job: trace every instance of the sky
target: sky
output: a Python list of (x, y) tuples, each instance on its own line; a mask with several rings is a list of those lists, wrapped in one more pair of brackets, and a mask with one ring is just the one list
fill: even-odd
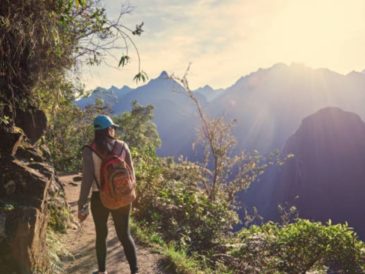
[[(142, 70), (146, 72), (150, 78), (156, 78), (163, 70), (180, 77), (191, 63), (188, 79), (192, 89), (207, 85), (217, 88), (225, 88), (231, 85), (241, 77), (259, 69), (270, 67), (276, 63), (301, 63), (313, 68), (327, 68), (342, 74), (365, 70), (365, 0), (189, 0), (101, 0), (110, 18), (115, 18), (123, 5), (128, 5), (134, 9), (131, 13), (123, 17), (123, 23), (131, 28), (144, 21), (144, 33), (139, 37), (134, 37), (141, 59)], [(108, 88), (113, 85), (119, 87), (126, 85), (134, 88), (138, 85), (132, 80), (138, 69), (137, 53), (130, 48), (131, 63), (122, 69), (117, 69), (118, 57), (124, 53), (119, 50), (113, 53), (117, 58), (107, 58), (106, 63), (96, 67), (82, 67), (81, 79), (87, 89), (93, 89), (98, 86)]]

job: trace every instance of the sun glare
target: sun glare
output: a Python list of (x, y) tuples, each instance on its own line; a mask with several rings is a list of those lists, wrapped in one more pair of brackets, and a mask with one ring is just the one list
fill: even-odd
[(365, 1), (357, 1), (327, 0), (321, 1), (310, 0), (308, 1), (288, 1), (286, 6), (279, 11), (271, 26), (268, 26), (267, 34), (267, 40), (271, 47), (272, 54), (276, 56), (281, 56), (280, 60), (288, 62), (302, 62), (308, 65), (316, 67), (329, 67), (339, 71), (344, 72), (350, 69), (349, 61), (354, 60), (361, 50), (360, 45), (353, 40), (359, 39), (360, 31), (364, 31), (365, 16)]

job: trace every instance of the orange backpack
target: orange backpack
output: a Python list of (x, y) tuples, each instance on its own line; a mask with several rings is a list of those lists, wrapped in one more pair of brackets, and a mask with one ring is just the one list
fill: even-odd
[(125, 160), (126, 154), (126, 150), (123, 143), (116, 141), (111, 152), (104, 156), (98, 153), (95, 142), (89, 146), (102, 161), (100, 169), (100, 182), (98, 186), (100, 193), (100, 198), (103, 205), (109, 209), (116, 209), (127, 205), (134, 201), (136, 197), (135, 185), (135, 181), (133, 177), (131, 168)]

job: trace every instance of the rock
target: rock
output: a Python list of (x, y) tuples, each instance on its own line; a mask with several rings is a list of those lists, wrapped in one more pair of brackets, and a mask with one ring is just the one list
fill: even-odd
[(16, 112), (15, 124), (23, 130), (25, 134), (28, 138), (31, 144), (33, 144), (39, 140), (39, 139), (44, 133), (47, 127), (47, 120), (46, 116), (44, 112), (35, 108), (31, 108), (26, 111), (25, 111), (18, 109)]
[(45, 160), (48, 162), (51, 162), (52, 161), (52, 157), (51, 153), (49, 149), (46, 145), (42, 144), (44, 145), (40, 145), (39, 148), (40, 152)]
[(15, 155), (16, 158), (24, 161), (31, 162), (41, 162), (45, 160), (43, 158), (36, 149), (32, 147), (28, 147), (24, 148), (25, 147), (20, 146), (17, 151)]
[(0, 243), (6, 238), (5, 229), (5, 225), (6, 217), (5, 213), (1, 212), (0, 213)]
[(7, 214), (6, 223), (6, 233), (7, 239), (6, 243), (8, 246), (12, 260), (16, 262), (15, 270), (19, 273), (33, 273), (33, 269), (44, 270), (40, 273), (44, 273), (48, 266), (48, 262), (46, 254), (46, 240), (47, 216), (37, 208), (31, 207), (26, 207), (22, 206), (14, 209)]
[(16, 188), (16, 184), (15, 184), (14, 180), (10, 180), (6, 182), (3, 185), (3, 187), (7, 196), (11, 195), (15, 192)]
[(51, 185), (50, 186), (48, 190), (49, 193), (51, 197), (56, 196), (62, 195), (60, 196), (64, 197), (64, 187), (62, 183), (58, 178), (59, 177), (55, 177), (55, 179)]
[(23, 135), (19, 132), (8, 132), (0, 127), (0, 140), (1, 138), (0, 147), (0, 157), (5, 158), (3, 157), (13, 156), (15, 155), (20, 144), (23, 138)]
[(42, 163), (36, 162), (38, 163), (29, 163), (27, 166), (35, 170), (36, 170), (42, 174), (46, 176), (53, 176), (54, 174), (52, 168), (50, 171), (48, 164)]
[(34, 165), (18, 160), (8, 161), (2, 158), (0, 162), (0, 240), (1, 244), (0, 253), (0, 273), (35, 273), (34, 270), (37, 269), (38, 273), (45, 273), (48, 266), (48, 262), (46, 244), (46, 231), (48, 219), (47, 199), (49, 186), (55, 183), (55, 178), (53, 170), (50, 166), (45, 163), (38, 163), (38, 165)]

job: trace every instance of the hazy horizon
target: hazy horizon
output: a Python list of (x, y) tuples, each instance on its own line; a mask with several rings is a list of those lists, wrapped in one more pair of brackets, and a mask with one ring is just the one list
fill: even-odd
[[(225, 88), (241, 77), (262, 68), (267, 68), (277, 63), (301, 63), (312, 68), (326, 68), (341, 74), (347, 74), (353, 71), (363, 71), (365, 67), (365, 56), (360, 54), (365, 44), (365, 1), (357, 0), (311, 0), (307, 1), (293, 0), (254, 1), (240, 0), (219, 1), (213, 0), (178, 1), (166, 0), (152, 0), (147, 3), (140, 0), (128, 1), (133, 8), (132, 13), (124, 17), (123, 23), (132, 28), (140, 22), (144, 21), (144, 32), (141, 37), (135, 37), (135, 41), (139, 49), (142, 61), (142, 69), (152, 78), (156, 78), (163, 70), (182, 76), (188, 66), (192, 62), (189, 79), (192, 88), (195, 89), (208, 84), (216, 89)], [(115, 69), (118, 62), (116, 59), (107, 59), (110, 66), (104, 65), (96, 67), (83, 67), (81, 78), (87, 89), (92, 89), (98, 86), (107, 87), (114, 85), (119, 87), (125, 85), (136, 87), (133, 77), (137, 70), (137, 62), (135, 54), (131, 50), (132, 63), (122, 70)], [(104, 0), (102, 2), (111, 18), (116, 17), (122, 4), (128, 4), (127, 1)], [(115, 52), (116, 57), (120, 56), (121, 52)]]
[[(224, 90), (232, 86), (243, 77), (246, 77), (257, 72), (261, 70), (267, 70), (272, 68), (278, 65), (283, 64), (289, 68), (294, 66), (298, 66), (310, 69), (311, 70), (329, 70), (340, 75), (345, 76), (353, 72), (357, 73), (361, 73), (365, 75), (365, 70), (353, 70), (346, 73), (342, 73), (329, 68), (323, 67), (314, 68), (302, 63), (293, 62), (289, 64), (282, 62), (278, 62), (266, 67), (260, 67), (255, 70), (249, 72), (245, 74), (240, 75), (237, 79), (233, 79), (233, 81), (226, 86), (220, 87), (216, 87), (208, 83), (203, 83), (202, 85), (194, 87), (192, 91), (209, 86), (215, 90), (223, 89)], [(93, 89), (102, 88), (109, 89), (113, 87), (120, 89), (126, 86), (130, 88), (135, 88), (143, 86), (147, 84), (151, 80), (158, 78), (162, 74), (160, 73), (166, 72), (169, 76), (173, 73), (169, 71), (164, 69), (154, 75), (149, 75), (149, 79), (145, 83), (141, 83), (138, 85), (133, 84), (129, 85), (125, 83), (119, 86), (113, 83), (109, 85), (103, 86), (97, 86)]]

